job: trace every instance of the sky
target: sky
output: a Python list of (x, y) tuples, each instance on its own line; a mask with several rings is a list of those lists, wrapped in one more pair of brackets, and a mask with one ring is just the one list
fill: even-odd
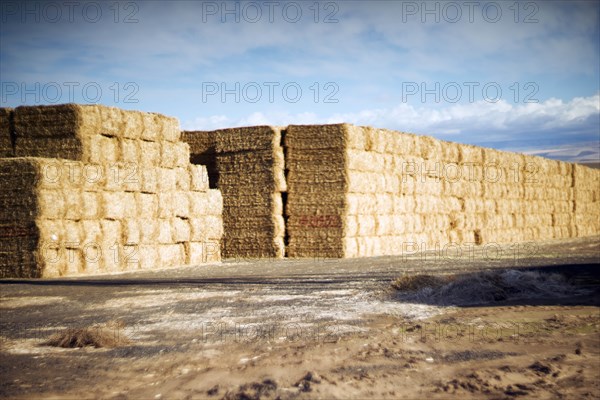
[(0, 107), (13, 107), (26, 104), (95, 103), (176, 116), (185, 130), (204, 130), (251, 125), (279, 125), (346, 122), (434, 136), (441, 139), (579, 162), (600, 160), (600, 1), (167, 1), (7, 1), (0, 3)]

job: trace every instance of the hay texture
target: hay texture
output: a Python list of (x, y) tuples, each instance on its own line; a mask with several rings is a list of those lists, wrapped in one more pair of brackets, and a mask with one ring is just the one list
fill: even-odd
[(286, 212), (289, 243), (287, 251), (290, 257), (309, 257), (336, 258), (348, 256), (344, 243), (344, 221), (347, 206), (346, 197), (350, 185), (347, 165), (348, 161), (346, 150), (348, 146), (348, 125), (306, 126), (293, 125), (288, 127), (285, 139), (287, 154), (286, 164), (288, 169), (288, 192)]
[(192, 162), (207, 163), (210, 185), (215, 186), (223, 193), (223, 222), (224, 234), (222, 246), (223, 257), (230, 258), (252, 257), (257, 258), (282, 258), (285, 254), (285, 225), (283, 217), (283, 194), (286, 190), (285, 167), (281, 128), (265, 126), (228, 129), (207, 132), (183, 132), (183, 139), (190, 145)]
[(13, 129), (12, 125), (13, 111), (11, 108), (0, 108), (0, 158), (5, 157), (11, 157), (14, 155), (13, 142)]
[[(156, 114), (128, 111), (99, 106), (82, 106), (70, 104), (61, 106), (19, 107), (13, 111), (16, 136), (16, 153), (27, 157), (0, 158), (1, 246), (0, 277), (48, 277), (82, 274), (93, 274), (168, 267), (220, 261), (220, 252), (214, 252), (214, 242), (220, 244), (222, 233), (222, 198), (219, 191), (209, 188), (206, 168), (189, 164), (189, 146), (179, 140), (180, 133), (177, 120)], [(211, 250), (200, 257), (188, 250), (202, 248)], [(192, 220), (197, 234), (192, 238)]]
[(288, 254), (293, 257), (356, 257), (406, 254), (407, 249), (433, 250), (455, 245), (480, 245), (594, 235), (600, 234), (600, 171), (585, 167), (542, 158), (441, 141), (431, 137), (373, 128), (343, 124), (315, 126), (289, 126), (286, 138), (288, 200), (286, 211), (289, 241)]

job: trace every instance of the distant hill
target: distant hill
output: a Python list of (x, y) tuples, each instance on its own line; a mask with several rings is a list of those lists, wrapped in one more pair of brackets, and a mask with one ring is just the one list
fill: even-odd
[(579, 164), (589, 167), (593, 168), (600, 169), (600, 162), (596, 161), (592, 162), (580, 162)]

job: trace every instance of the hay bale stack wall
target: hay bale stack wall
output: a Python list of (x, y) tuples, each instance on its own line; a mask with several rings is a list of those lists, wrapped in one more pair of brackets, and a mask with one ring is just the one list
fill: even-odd
[[(189, 146), (180, 140), (180, 130), (177, 120), (157, 114), (122, 110), (110, 107), (69, 105), (57, 106), (19, 107), (14, 110), (0, 110), (0, 116), (9, 115), (12, 153), (18, 157), (0, 158), (0, 247), (0, 277), (46, 277), (160, 268), (219, 261), (222, 233), (222, 196), (218, 190), (209, 189), (206, 167), (189, 164)], [(0, 126), (0, 136), (5, 134), (5, 117)]]
[(281, 144), (283, 132), (279, 127), (258, 126), (256, 127), (227, 129), (208, 132), (183, 132), (183, 140), (190, 145), (192, 162), (204, 162), (215, 169), (209, 174), (215, 182), (215, 186), (223, 193), (223, 213), (224, 235), (222, 245), (223, 258), (283, 258), (285, 254), (285, 224), (283, 216), (283, 194), (286, 190), (285, 177), (284, 150)]
[(286, 163), (288, 170), (288, 191), (286, 212), (289, 243), (287, 252), (290, 257), (345, 257), (353, 252), (346, 250), (345, 246), (348, 235), (347, 202), (350, 186), (350, 177), (348, 170), (347, 138), (345, 125), (331, 125), (327, 126), (288, 126), (285, 142), (287, 156)]
[(600, 170), (543, 158), (442, 141), (430, 137), (346, 124), (317, 126), (288, 126), (286, 138), (289, 195), (287, 208), (289, 244), (288, 255), (292, 257), (356, 257), (406, 254), (419, 250), (435, 250), (450, 244), (473, 244), (502, 243), (596, 235), (600, 234)]

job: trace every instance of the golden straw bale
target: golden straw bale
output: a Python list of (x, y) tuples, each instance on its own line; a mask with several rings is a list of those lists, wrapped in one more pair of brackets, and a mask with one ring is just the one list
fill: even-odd
[(212, 190), (208, 190), (207, 201), (208, 201), (207, 208), (207, 214), (216, 216), (220, 216), (223, 211), (223, 198), (220, 191), (215, 189), (210, 189)]
[(175, 159), (175, 167), (186, 168), (190, 162), (190, 145), (184, 142), (176, 142), (174, 147)]
[(223, 220), (217, 216), (201, 216), (201, 217), (189, 219), (191, 241), (220, 240), (223, 235)]
[(162, 192), (158, 194), (158, 212), (157, 216), (160, 218), (170, 218), (175, 216), (174, 203), (174, 192)]
[(124, 201), (124, 192), (103, 192), (100, 194), (102, 203), (102, 217), (108, 219), (117, 220), (125, 218), (125, 209), (126, 205)]
[(157, 193), (159, 189), (160, 169), (156, 168), (143, 168), (140, 170), (141, 186), (140, 190), (145, 193)]
[(156, 218), (158, 215), (158, 195), (154, 194), (146, 193), (135, 193), (136, 206), (138, 213), (138, 218), (148, 219), (151, 218)]
[(483, 148), (465, 144), (459, 144), (460, 158), (460, 162), (464, 165), (472, 163), (474, 165), (483, 165)]
[(347, 133), (347, 141), (349, 149), (355, 149), (361, 151), (366, 150), (367, 136), (366, 132), (362, 127), (356, 126), (349, 124), (346, 125)]
[(180, 191), (184, 191), (189, 192), (191, 189), (191, 177), (187, 165), (185, 168), (179, 167), (175, 169), (176, 173), (176, 189)]
[(140, 145), (139, 141), (131, 139), (124, 139), (126, 138), (118, 140), (119, 146), (119, 161), (127, 163), (131, 163), (140, 164), (141, 158), (140, 149)]
[(121, 137), (129, 139), (140, 139), (144, 129), (144, 125), (143, 116), (145, 113), (137, 111), (128, 111), (122, 110), (121, 117), (121, 131), (119, 132)]
[(158, 168), (158, 174), (159, 178), (158, 181), (158, 191), (161, 192), (175, 191), (177, 186), (177, 177), (176, 170), (168, 168)]
[(175, 168), (178, 154), (177, 152), (177, 148), (176, 144), (166, 141), (162, 141), (160, 144), (160, 165), (162, 168), (166, 168), (170, 169)]
[(181, 191), (175, 191), (172, 196), (174, 216), (178, 217), (187, 218), (190, 216), (190, 207), (189, 192)]
[(189, 164), (188, 168), (190, 176), (190, 186), (191, 190), (201, 192), (206, 192), (209, 188), (209, 181), (208, 176), (207, 167), (203, 165), (197, 165)]
[(158, 246), (158, 256), (161, 266), (166, 267), (172, 267), (184, 265), (186, 261), (185, 248), (183, 244), (162, 244)]
[(160, 114), (155, 114), (156, 117), (155, 122), (163, 126), (160, 135), (164, 140), (176, 143), (180, 141), (181, 136), (181, 132), (179, 122), (176, 118), (170, 117)]
[(171, 219), (162, 218), (158, 220), (158, 235), (157, 239), (158, 243), (163, 244), (168, 244), (173, 243), (173, 231), (171, 223)]
[(161, 119), (161, 115), (154, 113), (142, 113), (142, 121), (143, 127), (140, 138), (144, 141), (151, 142), (159, 142), (163, 140), (163, 131), (162, 133), (163, 125)]
[(96, 219), (92, 220), (82, 220), (83, 238), (83, 242), (82, 246), (84, 247), (91, 244), (91, 245), (95, 244), (97, 245), (101, 242), (102, 238), (102, 233), (100, 221), (101, 220)]
[(139, 219), (140, 241), (144, 244), (155, 244), (158, 240), (159, 235), (160, 231), (160, 219), (152, 218), (147, 219)]
[(82, 245), (84, 237), (83, 226), (79, 221), (66, 220), (63, 221), (64, 237), (64, 248), (76, 248)]
[(171, 225), (173, 230), (172, 235), (173, 233), (173, 242), (180, 243), (189, 242), (191, 236), (190, 225), (187, 219), (177, 218), (173, 218), (171, 221)]
[(66, 200), (62, 191), (58, 190), (40, 190), (37, 194), (38, 207), (37, 214), (49, 219), (61, 219), (65, 218), (66, 212)]
[(65, 206), (65, 214), (64, 218), (70, 220), (81, 220), (83, 213), (83, 192), (79, 189), (65, 189), (63, 192), (63, 197), (65, 201), (64, 208)]
[(139, 262), (140, 269), (147, 270), (154, 269), (160, 266), (158, 248), (155, 244), (151, 245), (139, 245), (137, 251), (136, 256)]
[(147, 141), (139, 141), (141, 157), (140, 161), (142, 169), (148, 168), (153, 168), (159, 166), (161, 163), (161, 147), (160, 143)]
[(122, 223), (122, 243), (128, 245), (139, 244), (141, 241), (141, 237), (139, 221), (134, 218), (129, 218), (121, 221)]
[(203, 263), (203, 255), (204, 255), (202, 243), (192, 242), (184, 242), (185, 256), (185, 265), (197, 265)]

